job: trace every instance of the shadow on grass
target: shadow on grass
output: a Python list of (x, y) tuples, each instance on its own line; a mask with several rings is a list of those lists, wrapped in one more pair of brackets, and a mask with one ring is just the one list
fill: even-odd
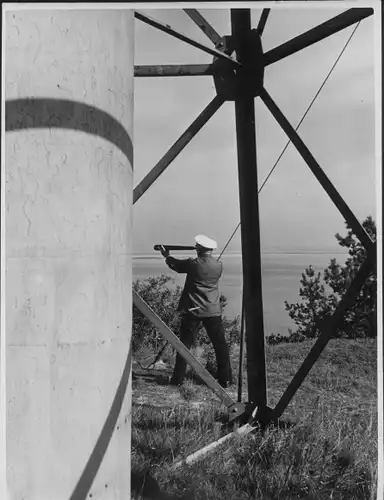
[[(165, 419), (160, 417), (149, 417), (145, 420), (141, 419), (134, 422), (135, 429), (151, 431), (155, 430), (156, 431), (168, 429), (180, 430), (181, 429), (196, 429), (196, 423), (193, 419), (180, 421), (175, 419), (170, 419), (165, 422)], [(155, 408), (148, 405), (147, 408), (153, 409)]]
[(152, 476), (149, 471), (144, 469), (145, 470), (131, 470), (131, 496), (132, 500), (193, 500), (194, 497), (190, 494), (183, 493), (170, 495), (163, 491), (161, 489), (157, 481)]
[[(172, 452), (170, 448), (166, 446), (157, 445), (155, 447), (143, 442), (140, 442), (138, 439), (132, 438), (132, 448), (137, 452), (141, 453), (148, 460), (152, 463), (154, 462), (156, 463), (171, 462), (173, 458)], [(178, 451), (177, 446), (173, 452), (174, 453), (179, 454), (179, 449)]]

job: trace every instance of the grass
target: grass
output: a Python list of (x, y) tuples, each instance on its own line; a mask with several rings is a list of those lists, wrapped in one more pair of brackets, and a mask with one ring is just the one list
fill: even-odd
[[(295, 424), (286, 429), (274, 427), (256, 431), (245, 437), (235, 439), (201, 461), (178, 470), (172, 470), (172, 463), (226, 434), (218, 420), (223, 408), (217, 405), (193, 409), (184, 406), (157, 410), (134, 406), (132, 418), (132, 470), (148, 470), (158, 483), (173, 498), (193, 498), (197, 500), (234, 499), (238, 500), (255, 499), (283, 500), (293, 499), (340, 500), (375, 499), (377, 467), (376, 340), (353, 341), (333, 339), (329, 344), (283, 415)], [(299, 344), (267, 346), (268, 386), (268, 404), (273, 408), (311, 346), (312, 341)], [(185, 399), (198, 396), (201, 387), (188, 381), (182, 389)], [(233, 367), (237, 370), (238, 349), (233, 349)]]

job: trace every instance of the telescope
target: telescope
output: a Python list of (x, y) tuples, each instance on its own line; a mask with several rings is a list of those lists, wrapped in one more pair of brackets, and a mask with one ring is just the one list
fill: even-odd
[(155, 251), (160, 251), (162, 246), (163, 247), (165, 248), (165, 250), (174, 251), (192, 250), (196, 250), (196, 246), (192, 246), (172, 245), (164, 245), (158, 244), (153, 246)]

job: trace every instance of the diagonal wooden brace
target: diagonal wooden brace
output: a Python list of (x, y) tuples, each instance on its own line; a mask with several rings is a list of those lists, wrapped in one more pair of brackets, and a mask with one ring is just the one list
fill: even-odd
[(239, 62), (226, 54), (214, 48), (208, 47), (201, 43), (175, 30), (169, 25), (165, 24), (139, 12), (135, 10), (135, 18), (151, 26), (195, 47), (211, 55), (219, 57), (227, 60), (236, 67), (240, 66)]
[(133, 194), (133, 204), (135, 204), (141, 197), (152, 185), (157, 179), (168, 167), (173, 160), (177, 157), (207, 122), (218, 110), (224, 102), (219, 96), (215, 96), (183, 134), (179, 138), (167, 152), (144, 178), (134, 189)]
[(260, 91), (260, 97), (264, 103), (286, 134), (301, 156), (333, 202), (367, 251), (370, 253), (375, 246), (369, 235), (353, 213), (345, 201), (320, 166), (302, 140), (296, 131), (276, 104), (265, 88)]
[(269, 16), (270, 12), (271, 9), (267, 8), (264, 8), (260, 17), (256, 30), (258, 32), (259, 36), (262, 36), (263, 33), (266, 25), (267, 20)]
[(278, 420), (292, 399), (307, 375), (323, 351), (336, 329), (344, 315), (346, 309), (350, 307), (375, 265), (376, 257), (376, 244), (369, 252), (365, 260), (361, 265), (355, 277), (350, 286), (340, 301), (334, 313), (321, 327), (322, 332), (298, 370), (273, 411), (274, 418)]
[(191, 353), (188, 349), (161, 319), (137, 293), (133, 289), (133, 303), (139, 310), (162, 334), (166, 339), (186, 361), (197, 374), (206, 384), (219, 398), (227, 407), (229, 415), (229, 422), (236, 418), (237, 418), (245, 412), (245, 405), (241, 403), (236, 402), (220, 385), (204, 367), (199, 362)]
[(194, 9), (183, 9), (184, 11), (192, 20), (214, 44), (217, 47), (222, 40), (220, 35), (216, 31), (201, 14), (198, 10)]
[(374, 8), (351, 8), (344, 12), (313, 28), (308, 31), (297, 36), (292, 39), (285, 42), (281, 45), (270, 50), (264, 54), (264, 64), (267, 66), (308, 47), (366, 18), (374, 14)]

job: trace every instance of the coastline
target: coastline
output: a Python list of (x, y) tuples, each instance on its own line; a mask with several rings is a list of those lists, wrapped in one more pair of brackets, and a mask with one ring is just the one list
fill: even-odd
[[(261, 257), (262, 262), (264, 325), (266, 335), (275, 334), (287, 334), (289, 328), (295, 330), (296, 326), (291, 320), (284, 306), (285, 299), (290, 303), (300, 302), (299, 290), (301, 275), (307, 266), (312, 265), (316, 271), (323, 272), (330, 262), (331, 258), (335, 258), (341, 265), (345, 260), (348, 254), (344, 253), (292, 253), (271, 253), (263, 253)], [(224, 313), (229, 318), (233, 318), (241, 313), (242, 280), (242, 269), (241, 254), (233, 252), (224, 255), (222, 259), (224, 267), (223, 275), (220, 282), (220, 292), (226, 296), (228, 303)], [(159, 276), (163, 274), (171, 277), (177, 285), (183, 286), (185, 279), (185, 275), (175, 273), (165, 265), (163, 256), (143, 254), (136, 255), (133, 259), (133, 281), (138, 279), (142, 281), (151, 276)], [(187, 258), (192, 254), (178, 254), (178, 258)]]

